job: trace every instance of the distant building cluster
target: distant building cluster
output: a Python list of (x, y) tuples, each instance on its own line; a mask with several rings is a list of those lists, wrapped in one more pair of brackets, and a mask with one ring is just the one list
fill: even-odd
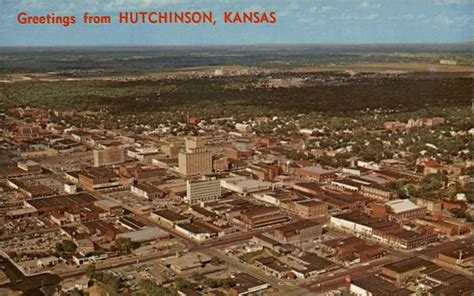
[(433, 127), (441, 125), (445, 123), (445, 119), (440, 117), (435, 117), (433, 118), (411, 119), (406, 123), (404, 123), (396, 121), (385, 122), (383, 127), (387, 130), (412, 129), (410, 128), (422, 127), (424, 126), (429, 127)]

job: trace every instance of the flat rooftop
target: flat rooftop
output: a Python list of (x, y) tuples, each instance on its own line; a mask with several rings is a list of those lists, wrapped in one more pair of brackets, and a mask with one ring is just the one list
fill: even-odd
[(301, 170), (303, 170), (312, 173), (319, 174), (332, 173), (336, 171), (334, 170), (326, 169), (320, 166), (309, 166), (311, 167), (306, 167)]
[(161, 238), (168, 237), (169, 235), (168, 233), (156, 227), (151, 227), (153, 228), (147, 228), (143, 229), (119, 234), (118, 237), (125, 238), (130, 238), (132, 242), (140, 242), (153, 240)]
[(306, 220), (302, 220), (287, 224), (279, 227), (274, 230), (279, 231), (285, 233), (291, 233), (296, 232), (300, 230), (320, 225), (320, 224), (314, 221), (304, 219)]
[(424, 207), (416, 205), (414, 203), (407, 199), (396, 199), (398, 200), (393, 200), (385, 203), (385, 205), (389, 206), (395, 214), (411, 211), (416, 210), (423, 209)]
[(189, 219), (185, 216), (175, 212), (168, 209), (164, 209), (162, 210), (153, 211), (155, 212), (153, 213), (161, 217), (170, 221), (179, 221)]
[(414, 293), (404, 288), (399, 288), (389, 282), (382, 279), (374, 275), (370, 275), (370, 276), (359, 279), (353, 280), (352, 284), (370, 292), (373, 295), (381, 295), (402, 296), (406, 296), (411, 295)]
[(417, 257), (412, 257), (407, 259), (391, 263), (384, 266), (383, 267), (398, 273), (404, 273), (421, 267), (425, 267), (425, 268), (433, 265), (434, 264), (430, 262)]
[(94, 203), (97, 199), (93, 196), (87, 193), (84, 192), (70, 195), (55, 196), (49, 197), (30, 200), (27, 201), (29, 204), (37, 209), (48, 208), (59, 208), (73, 206), (77, 206), (85, 204), (90, 204)]

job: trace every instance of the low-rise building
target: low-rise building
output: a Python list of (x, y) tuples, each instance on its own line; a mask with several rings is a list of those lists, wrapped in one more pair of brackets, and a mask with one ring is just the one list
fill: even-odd
[(40, 267), (48, 267), (53, 266), (59, 263), (59, 258), (58, 258), (54, 256), (49, 256), (51, 257), (46, 257), (37, 259), (37, 266)]
[(281, 212), (278, 208), (274, 207), (254, 207), (241, 214), (241, 220), (247, 229), (252, 229), (272, 225), (288, 221), (290, 219), (286, 215)]
[(442, 266), (455, 270), (462, 271), (472, 276), (473, 272), (472, 267), (474, 263), (474, 246), (470, 245), (470, 246), (463, 245), (465, 246), (459, 246), (459, 247), (442, 251), (438, 254), (436, 262)]
[(336, 269), (340, 267), (339, 265), (332, 261), (326, 258), (321, 257), (314, 253), (304, 252), (298, 256), (292, 255), (288, 255), (289, 263), (291, 267), (291, 273), (295, 275), (298, 278), (306, 278), (311, 277), (331, 271)]
[(296, 170), (295, 173), (298, 177), (306, 178), (314, 180), (318, 182), (328, 182), (332, 180), (336, 177), (336, 173), (337, 171), (333, 169), (326, 169), (320, 166), (313, 166), (309, 167), (306, 167)]
[(442, 208), (442, 201), (438, 199), (426, 198), (416, 198), (415, 203), (419, 206), (425, 207), (427, 210), (428, 211), (432, 213), (437, 212), (441, 212)]
[(105, 199), (103, 200), (99, 200), (93, 203), (98, 208), (108, 212), (109, 214), (113, 216), (117, 216), (121, 214), (123, 211), (123, 206), (120, 204), (116, 202), (109, 200)]
[(176, 257), (166, 261), (164, 264), (174, 271), (178, 273), (188, 272), (202, 268), (212, 260), (211, 257), (201, 253), (189, 252), (181, 256)]
[(339, 239), (339, 238), (327, 241), (321, 243), (323, 251), (325, 252), (336, 255), (339, 260), (343, 261), (346, 265), (350, 265), (356, 263), (363, 262), (379, 258), (385, 256), (386, 252), (383, 248), (378, 245), (368, 245), (366, 241), (362, 239), (354, 237), (347, 237), (349, 238)]
[(330, 225), (345, 231), (347, 231), (356, 236), (371, 239), (395, 248), (406, 249), (412, 249), (429, 244), (438, 240), (438, 234), (424, 230), (416, 232), (402, 228), (398, 223), (384, 219), (370, 217), (357, 211), (333, 216), (330, 219)]
[(214, 227), (212, 227), (208, 224), (195, 221), (192, 223), (182, 223), (175, 226), (175, 229), (193, 240), (200, 242), (213, 238), (218, 236), (218, 230)]
[(254, 261), (257, 266), (263, 269), (266, 273), (278, 278), (282, 278), (287, 276), (291, 269), (290, 267), (276, 258), (269, 256), (271, 257), (258, 258)]
[(400, 261), (393, 262), (383, 266), (381, 272), (381, 276), (385, 279), (397, 285), (397, 286), (402, 285), (410, 278), (413, 278), (419, 276), (421, 272), (429, 267), (433, 266), (435, 264), (417, 257), (411, 257)]
[(412, 291), (405, 288), (402, 288), (390, 283), (375, 275), (370, 275), (365, 277), (357, 279), (352, 281), (350, 287), (350, 291), (351, 295), (360, 296), (366, 296), (389, 295), (406, 296), (413, 295)]
[(303, 218), (307, 218), (308, 219), (322, 217), (326, 216), (328, 211), (328, 204), (320, 200), (314, 199), (302, 199), (300, 200), (290, 201), (282, 204), (281, 207), (290, 212)]
[(270, 287), (270, 284), (260, 280), (246, 273), (239, 273), (233, 277), (235, 284), (234, 286), (230, 288), (230, 292), (232, 296), (238, 296), (251, 295), (267, 289)]
[(85, 256), (81, 255), (73, 255), (72, 260), (73, 258), (74, 263), (76, 263), (78, 265), (88, 264), (95, 263), (102, 261), (108, 258), (108, 254), (104, 252), (105, 253), (96, 252), (98, 253), (92, 253)]
[(248, 194), (260, 191), (269, 190), (267, 189), (273, 188), (280, 187), (281, 184), (277, 183), (273, 183), (265, 181), (250, 179), (243, 177), (230, 177), (232, 178), (221, 179), (220, 181), (221, 187), (233, 192), (246, 196)]
[(274, 180), (276, 176), (280, 173), (280, 171), (279, 167), (262, 163), (258, 163), (258, 164), (251, 165), (247, 170), (259, 179), (262, 180)]
[(161, 209), (163, 210), (159, 210), (151, 212), (150, 217), (157, 222), (164, 225), (169, 227), (173, 227), (178, 224), (190, 222), (190, 218), (180, 214), (168, 209)]
[(130, 189), (132, 193), (136, 194), (136, 195), (150, 200), (153, 199), (160, 198), (164, 196), (164, 192), (158, 188), (150, 184), (146, 183), (137, 183), (139, 184), (134, 184), (130, 186)]
[(312, 196), (316, 196), (322, 193), (322, 188), (315, 182), (303, 182), (299, 183), (296, 183), (292, 188), (300, 192), (312, 195)]
[(83, 188), (90, 191), (107, 188), (120, 186), (121, 185), (119, 177), (113, 171), (106, 168), (91, 168), (81, 171), (79, 174), (79, 185)]
[(140, 243), (167, 238), (169, 237), (169, 233), (166, 232), (156, 227), (152, 227), (150, 228), (146, 228), (134, 231), (121, 233), (117, 235), (117, 238), (128, 238), (133, 242)]
[(427, 226), (433, 229), (433, 231), (449, 236), (453, 236), (462, 235), (468, 233), (472, 231), (471, 225), (463, 221), (458, 221), (454, 219), (442, 220), (437, 220), (425, 218), (421, 218), (414, 221), (419, 225)]
[(301, 220), (296, 222), (290, 223), (279, 227), (274, 230), (274, 237), (283, 243), (300, 243), (313, 240), (318, 237), (322, 234), (322, 224), (316, 222), (311, 220)]
[(397, 198), (398, 195), (396, 191), (388, 189), (384, 187), (372, 184), (370, 185), (361, 185), (359, 192), (361, 195), (365, 196), (379, 200), (388, 201), (392, 200)]
[(25, 218), (38, 216), (38, 210), (33, 207), (25, 207), (23, 208), (15, 209), (7, 211), (6, 213), (6, 217), (7, 217), (10, 219), (20, 219)]
[(382, 204), (380, 203), (371, 203), (371, 212), (372, 216), (380, 218), (387, 218), (391, 220), (406, 220), (420, 218), (426, 216), (426, 207), (417, 205), (407, 199), (397, 199)]

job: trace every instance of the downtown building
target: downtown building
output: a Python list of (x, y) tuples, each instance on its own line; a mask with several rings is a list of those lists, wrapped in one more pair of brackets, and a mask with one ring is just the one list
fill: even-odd
[(203, 149), (197, 149), (185, 152), (181, 152), (178, 154), (178, 158), (179, 172), (185, 176), (189, 176), (201, 174), (208, 174), (212, 172), (212, 154), (210, 151)]
[(219, 180), (209, 180), (205, 181), (186, 181), (186, 194), (185, 201), (190, 204), (198, 204), (202, 202), (214, 201), (221, 197), (221, 188)]
[(109, 148), (98, 150), (98, 149), (93, 151), (93, 153), (94, 167), (98, 167), (102, 166), (118, 164), (123, 163), (125, 160), (125, 152), (123, 148), (117, 147), (113, 147), (115, 148)]
[(330, 226), (349, 233), (357, 237), (371, 239), (394, 248), (407, 250), (414, 249), (438, 241), (438, 235), (431, 231), (422, 230), (418, 231), (407, 230), (397, 223), (386, 219), (370, 217), (364, 213), (357, 211), (352, 211), (352, 212), (331, 216), (329, 224)]

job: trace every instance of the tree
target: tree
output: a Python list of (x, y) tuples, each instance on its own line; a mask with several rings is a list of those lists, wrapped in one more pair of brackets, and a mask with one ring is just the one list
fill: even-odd
[(120, 285), (121, 284), (119, 279), (114, 276), (113, 274), (106, 272), (102, 272), (100, 276), (97, 277), (99, 281), (100, 285), (101, 288), (110, 296), (112, 296), (119, 295)]
[(316, 159), (318, 160), (317, 161), (320, 165), (325, 166), (334, 166), (334, 159), (331, 157), (325, 154)]
[(194, 271), (191, 275), (191, 278), (196, 281), (199, 281), (203, 279), (203, 275), (199, 272), (198, 271)]
[(96, 266), (95, 264), (91, 264), (89, 265), (88, 265), (85, 271), (86, 274), (89, 279), (94, 279), (96, 276)]
[(235, 285), (235, 281), (232, 279), (220, 279), (206, 278), (203, 283), (205, 285), (211, 287), (209, 288), (214, 288), (223, 287), (227, 288), (231, 287)]
[(400, 195), (403, 197), (412, 197), (416, 196), (416, 195), (418, 191), (415, 185), (414, 185), (410, 183), (403, 186), (403, 194)]
[(216, 279), (210, 278), (206, 278), (203, 283), (205, 285), (211, 288), (215, 288), (219, 287), (218, 281)]
[(57, 243), (55, 246), (55, 250), (56, 254), (60, 257), (68, 257), (77, 250), (77, 246), (74, 243), (74, 242), (67, 240), (65, 240), (60, 243)]
[(143, 294), (147, 296), (168, 296), (172, 295), (172, 292), (168, 289), (164, 287), (162, 287), (153, 282), (149, 281), (146, 281), (143, 285)]
[(434, 174), (426, 176), (423, 178), (420, 184), (422, 191), (427, 192), (440, 189), (444, 186), (445, 182), (447, 182), (447, 178), (445, 175), (438, 173), (439, 174)]
[(56, 250), (58, 251), (62, 251), (70, 253), (76, 251), (77, 247), (72, 241), (68, 240), (65, 240), (61, 243), (57, 243), (56, 246)]
[(185, 279), (181, 278), (180, 278), (175, 281), (175, 285), (176, 289), (181, 290), (188, 289), (186, 288), (191, 288), (195, 285), (189, 281)]
[(129, 254), (132, 248), (132, 242), (130, 238), (119, 238), (115, 240), (115, 248), (118, 252), (122, 254)]

